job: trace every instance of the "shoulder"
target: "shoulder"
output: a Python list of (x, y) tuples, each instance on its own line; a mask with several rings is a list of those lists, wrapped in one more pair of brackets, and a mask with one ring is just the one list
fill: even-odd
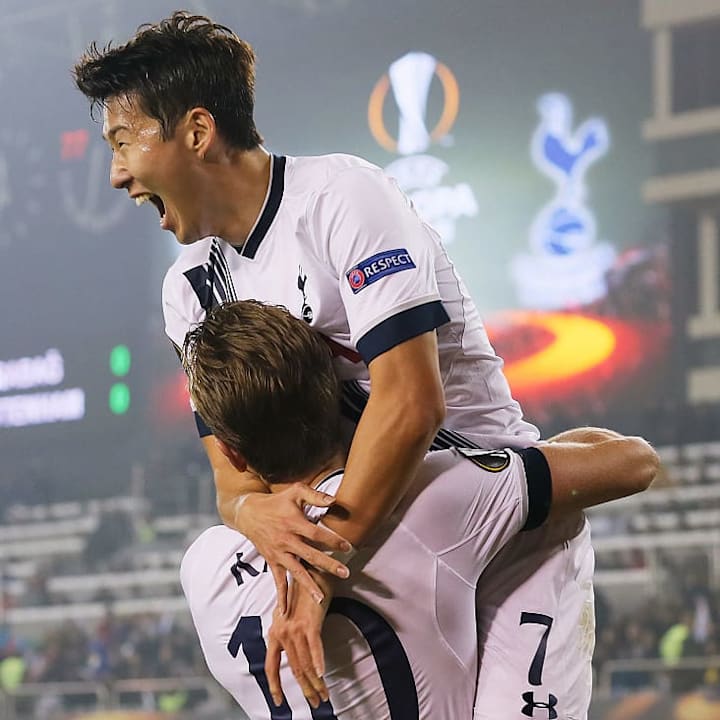
[(291, 192), (293, 188), (316, 195), (325, 193), (336, 194), (359, 185), (375, 182), (385, 183), (389, 180), (381, 168), (366, 160), (354, 155), (338, 153), (318, 156), (288, 157), (288, 184)]
[(308, 226), (321, 237), (338, 233), (347, 238), (365, 229), (375, 238), (378, 231), (395, 222), (400, 222), (412, 214), (410, 202), (397, 185), (381, 168), (356, 156), (339, 154), (297, 160), (307, 164), (304, 172), (299, 173), (294, 183), (296, 187), (305, 188), (304, 211)]
[(187, 271), (192, 269), (207, 262), (212, 245), (217, 239), (213, 237), (207, 237), (190, 245), (183, 247), (176, 259), (166, 272), (163, 282), (162, 290), (164, 299), (169, 294), (171, 294), (184, 284), (185, 277), (184, 276)]
[(227, 561), (236, 557), (236, 553), (241, 552), (250, 553), (255, 548), (244, 535), (223, 525), (217, 525), (209, 528), (204, 531), (193, 541), (184, 554), (180, 567), (180, 579), (184, 591), (189, 599), (191, 588), (208, 587), (212, 578), (216, 576), (220, 569), (231, 566)]
[(186, 577), (196, 569), (197, 562), (197, 558), (202, 556), (205, 552), (211, 551), (215, 547), (228, 540), (226, 531), (233, 532), (223, 525), (218, 525), (206, 529), (193, 541), (187, 549), (184, 555), (180, 566), (181, 578)]
[(328, 181), (338, 173), (348, 170), (370, 169), (381, 170), (378, 166), (358, 156), (342, 153), (329, 154), (313, 156), (287, 156), (287, 172), (293, 176), (306, 178), (311, 175), (317, 181), (323, 180)]

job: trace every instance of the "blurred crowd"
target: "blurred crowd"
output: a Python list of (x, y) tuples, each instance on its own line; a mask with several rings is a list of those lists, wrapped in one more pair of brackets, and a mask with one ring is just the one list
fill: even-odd
[(7, 686), (22, 682), (73, 682), (85, 680), (102, 682), (122, 679), (184, 677), (201, 675), (206, 671), (200, 648), (192, 628), (170, 615), (141, 615), (118, 619), (108, 613), (98, 624), (87, 626), (72, 622), (66, 622), (49, 630), (39, 638), (29, 639), (7, 627), (0, 629), (0, 680)]
[(602, 592), (596, 590), (596, 613), (597, 627), (594, 666), (600, 680), (612, 661), (660, 659), (666, 671), (660, 674), (641, 668), (618, 668), (610, 676), (610, 686), (615, 693), (657, 686), (675, 693), (686, 692), (705, 685), (720, 687), (720, 664), (711, 663), (705, 667), (687, 668), (683, 666), (683, 659), (720, 657), (720, 619), (717, 612), (720, 607), (720, 590), (711, 588), (708, 579), (707, 567), (703, 555), (674, 561), (665, 558), (664, 576), (668, 579), (662, 585), (659, 594), (627, 611), (611, 606)]
[[(64, 623), (31, 640), (6, 627), (0, 627), (0, 684), (7, 688), (22, 682), (104, 681), (138, 678), (191, 677), (207, 673), (197, 640), (186, 616), (147, 614), (118, 619), (109, 612), (96, 624)], [(663, 585), (659, 596), (626, 610), (610, 604), (601, 590), (596, 590), (597, 639), (593, 664), (600, 682), (610, 660), (660, 659), (669, 671), (683, 658), (720, 656), (720, 624), (716, 613), (720, 603), (720, 591), (710, 588), (706, 561), (698, 557), (665, 560), (664, 576), (672, 581)], [(720, 685), (720, 665), (699, 669), (675, 669), (665, 674), (632, 668), (617, 670), (611, 674), (611, 688), (616, 692), (635, 690), (664, 683), (669, 691), (682, 692), (704, 685)]]

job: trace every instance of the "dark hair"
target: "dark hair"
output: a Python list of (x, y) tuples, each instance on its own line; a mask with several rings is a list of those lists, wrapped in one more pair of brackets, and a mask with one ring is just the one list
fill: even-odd
[(268, 482), (291, 480), (320, 468), (340, 448), (340, 402), (339, 383), (334, 372), (329, 347), (306, 323), (294, 317), (284, 308), (250, 300), (225, 304), (210, 311), (204, 321), (187, 334), (183, 349), (184, 363), (189, 379), (190, 394), (199, 414), (217, 437), (241, 454), (252, 468)]
[(145, 114), (159, 121), (164, 141), (172, 136), (179, 120), (192, 108), (200, 106), (212, 113), (220, 135), (232, 146), (244, 150), (251, 149), (264, 142), (254, 125), (254, 53), (252, 47), (225, 26), (213, 23), (208, 17), (177, 10), (171, 17), (156, 24), (141, 24), (133, 38), (117, 48), (109, 44), (102, 50), (93, 42), (74, 67), (73, 73), (77, 87), (92, 103), (91, 113), (110, 99), (125, 98), (136, 101)]

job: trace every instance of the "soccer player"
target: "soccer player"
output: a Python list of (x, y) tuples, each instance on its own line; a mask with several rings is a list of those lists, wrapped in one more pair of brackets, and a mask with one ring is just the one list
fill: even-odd
[[(344, 578), (348, 568), (310, 543), (338, 553), (350, 543), (360, 546), (396, 506), (410, 486), (427, 449), (474, 444), (481, 448), (527, 447), (540, 437), (513, 399), (479, 315), (436, 232), (420, 219), (409, 201), (379, 168), (353, 156), (289, 157), (267, 153), (254, 123), (254, 58), (252, 48), (228, 29), (200, 16), (178, 12), (162, 22), (142, 27), (126, 45), (100, 50), (93, 45), (75, 67), (77, 87), (104, 112), (103, 132), (112, 150), (110, 182), (140, 204), (149, 201), (157, 207), (162, 225), (185, 247), (163, 282), (163, 304), (167, 334), (179, 350), (189, 329), (220, 302), (249, 297), (283, 305), (327, 337), (336, 355), (336, 371), (344, 383), (344, 415), (357, 423), (337, 500), (350, 513), (327, 522), (342, 538), (306, 520), (301, 504), (331, 502), (306, 485), (273, 494), (251, 473), (238, 471), (218, 449), (211, 431), (198, 414), (198, 427), (213, 469), (220, 515), (225, 523), (246, 535), (266, 560), (277, 585), (279, 605), (286, 603), (286, 569), (320, 601), (322, 594), (301, 562)], [(480, 618), (484, 643), (478, 687), (488, 687), (493, 703), (477, 702), (475, 719), (520, 717), (529, 691), (539, 698), (558, 697), (558, 707), (576, 708), (575, 717), (585, 717), (591, 686), (593, 556), (587, 522), (574, 520), (548, 531), (531, 515), (524, 529), (493, 563), (494, 577), (486, 573), (478, 604), (491, 610)], [(542, 685), (531, 671), (537, 639), (520, 623), (527, 612), (552, 619)], [(286, 619), (299, 620), (306, 604), (297, 602)]]
[[(654, 476), (658, 462), (655, 453), (641, 438), (623, 438), (609, 431), (588, 428), (562, 434), (581, 442), (547, 444), (521, 451), (446, 450), (427, 454), (401, 504), (350, 562), (352, 577), (341, 584), (324, 625), (325, 650), (290, 644), (281, 672), (285, 694), (273, 699), (279, 680), (264, 674), (268, 633), (275, 601), (275, 587), (264, 560), (247, 537), (222, 525), (208, 529), (189, 548), (180, 567), (182, 584), (209, 668), (253, 720), (282, 717), (300, 719), (320, 718), (469, 720), (472, 715), (476, 676), (475, 585), (488, 562), (534, 513), (547, 514), (547, 509), (533, 506), (548, 496), (537, 488), (552, 482), (551, 523), (587, 505), (645, 489)], [(306, 324), (280, 308), (249, 301), (221, 305), (188, 335), (186, 359), (192, 397), (233, 465), (254, 471), (274, 494), (299, 481), (331, 494), (340, 486), (345, 458), (339, 427), (339, 390), (328, 347)], [(535, 636), (535, 673), (543, 675), (550, 622), (545, 616), (526, 612), (521, 621)], [(315, 689), (325, 666), (330, 703), (324, 687)], [(329, 606), (315, 606), (319, 625)], [(578, 464), (582, 464), (582, 487), (574, 479)], [(294, 666), (302, 686), (293, 681), (289, 665)], [(324, 510), (307, 509), (316, 519)]]

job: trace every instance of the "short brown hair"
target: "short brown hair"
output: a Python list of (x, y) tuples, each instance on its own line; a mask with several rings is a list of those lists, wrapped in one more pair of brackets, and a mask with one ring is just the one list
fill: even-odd
[(334, 372), (329, 347), (305, 322), (294, 317), (284, 308), (249, 300), (222, 305), (208, 312), (206, 319), (187, 334), (183, 351), (191, 396), (199, 414), (216, 436), (245, 458), (249, 466), (269, 482), (290, 480), (317, 469), (340, 447), (340, 400), (339, 383)]
[(91, 101), (93, 109), (115, 98), (130, 98), (138, 101), (139, 107), (145, 114), (159, 121), (164, 141), (172, 137), (178, 122), (190, 109), (201, 105), (213, 114), (220, 135), (232, 146), (244, 150), (252, 149), (264, 141), (254, 125), (255, 56), (252, 47), (227, 27), (213, 22), (210, 18), (177, 10), (170, 17), (155, 24), (141, 25), (133, 38), (123, 45), (100, 48), (93, 42), (74, 67), (73, 73), (77, 87)]

